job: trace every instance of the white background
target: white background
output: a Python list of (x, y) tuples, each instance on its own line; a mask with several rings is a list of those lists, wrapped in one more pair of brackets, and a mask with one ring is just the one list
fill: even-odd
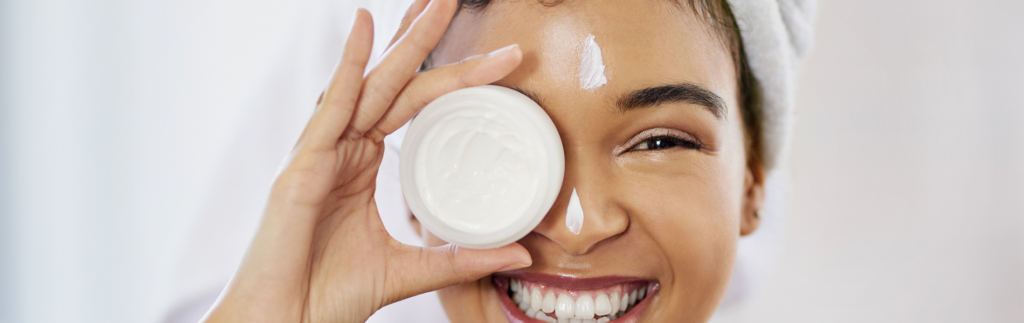
[[(774, 272), (744, 305), (722, 311), (715, 322), (1024, 322), (1024, 18), (1024, 1), (872, 0), (868, 1), (824, 1), (820, 6), (816, 47), (805, 64), (798, 100), (798, 122), (790, 161), (793, 189), (784, 248)], [(2, 0), (0, 10), (0, 322), (158, 322), (170, 305), (170, 278), (177, 253), (227, 139), (235, 106), (302, 4), (295, 0)]]

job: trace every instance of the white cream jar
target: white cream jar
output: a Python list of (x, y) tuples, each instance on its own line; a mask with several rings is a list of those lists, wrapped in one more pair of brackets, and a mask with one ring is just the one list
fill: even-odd
[(403, 193), (410, 209), (424, 227), (443, 240), (463, 247), (481, 249), (500, 247), (518, 240), (533, 230), (544, 217), (554, 202), (560, 190), (564, 173), (564, 151), (555, 126), (543, 109), (525, 95), (507, 88), (488, 85), (459, 90), (443, 95), (426, 106), (412, 121), (403, 141), (400, 160), (400, 177)]

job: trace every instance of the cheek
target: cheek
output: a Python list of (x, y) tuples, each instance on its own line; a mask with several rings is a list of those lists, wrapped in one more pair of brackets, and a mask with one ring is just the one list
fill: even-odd
[(716, 240), (723, 237), (737, 239), (743, 192), (743, 183), (745, 166), (742, 140), (725, 139), (723, 149), (713, 153), (685, 150), (641, 156), (619, 166), (623, 169), (618, 176), (622, 185), (628, 187), (621, 202), (642, 221), (667, 226), (658, 230), (684, 231), (704, 240)]
[[(497, 304), (498, 300), (493, 293), (493, 289), (485, 288), (482, 280), (450, 286), (439, 290), (438, 289), (437, 295), (448, 317), (451, 322), (477, 322), (488, 321), (483, 318), (494, 315), (488, 315), (488, 310), (483, 306), (486, 304)], [(493, 298), (493, 301), (487, 301)]]
[(678, 168), (660, 167), (657, 172), (635, 175), (635, 179), (624, 181), (627, 188), (623, 197), (623, 203), (636, 222), (648, 230), (651, 239), (656, 240), (671, 255), (680, 255), (686, 258), (696, 257), (703, 258), (709, 255), (731, 254), (738, 236), (740, 204), (742, 181), (730, 167), (714, 162), (713, 158)]
[(674, 294), (670, 299), (679, 306), (696, 309), (714, 305), (707, 300), (717, 301), (718, 297), (708, 297), (723, 294), (727, 286), (735, 260), (739, 231), (739, 221), (742, 202), (743, 151), (722, 151), (714, 156), (692, 151), (680, 153), (674, 157), (666, 156), (654, 162), (633, 165), (631, 171), (622, 173), (620, 203), (631, 216), (632, 225), (637, 226), (638, 233), (650, 241), (650, 245), (661, 250), (649, 250), (644, 252), (665, 255), (667, 264), (666, 294)]

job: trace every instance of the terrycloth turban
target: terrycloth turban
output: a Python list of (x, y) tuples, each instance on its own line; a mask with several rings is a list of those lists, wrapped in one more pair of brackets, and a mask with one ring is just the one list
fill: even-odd
[(816, 0), (727, 0), (731, 6), (740, 31), (748, 62), (755, 78), (759, 84), (763, 111), (762, 132), (765, 165), (768, 170), (773, 170), (782, 163), (793, 122), (794, 92), (799, 62), (810, 50), (813, 37), (813, 18), (816, 11)]
[(761, 124), (764, 164), (768, 174), (765, 185), (766, 201), (761, 213), (762, 221), (761, 228), (751, 236), (740, 240), (737, 261), (729, 288), (723, 302), (724, 306), (734, 303), (746, 295), (756, 284), (762, 280), (774, 264), (782, 231), (788, 188), (787, 176), (783, 167), (794, 118), (794, 97), (799, 64), (811, 48), (813, 37), (813, 22), (817, 4), (817, 0), (728, 0), (739, 28), (747, 60), (759, 88), (761, 115)]

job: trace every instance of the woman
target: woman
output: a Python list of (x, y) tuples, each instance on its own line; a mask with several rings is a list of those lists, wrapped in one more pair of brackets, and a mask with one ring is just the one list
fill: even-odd
[[(639, 3), (615, 1), (457, 3), (453, 0), (414, 2), (385, 56), (364, 76), (373, 36), (369, 14), (360, 10), (332, 81), (273, 188), (262, 223), (244, 261), (207, 321), (363, 321), (386, 304), (436, 289), (452, 322), (535, 322), (569, 318), (536, 306), (553, 296), (556, 303), (571, 303), (576, 309), (608, 299), (617, 311), (576, 319), (598, 321), (707, 322), (723, 295), (735, 260), (738, 238), (757, 230), (763, 200), (764, 172), (777, 159), (778, 143), (761, 139), (763, 124), (773, 125), (772, 110), (759, 110), (757, 89), (772, 90), (776, 80), (759, 76), (760, 87), (744, 65), (744, 51), (728, 5), (714, 1), (683, 3), (655, 0)], [(521, 90), (543, 106), (558, 128), (566, 152), (566, 172), (562, 193), (543, 222), (520, 242), (489, 251), (454, 248), (421, 230), (427, 249), (403, 245), (392, 239), (382, 225), (374, 198), (374, 182), (384, 149), (383, 138), (406, 123), (427, 102), (454, 89), (490, 83)], [(607, 82), (595, 88), (581, 87), (579, 45), (588, 38), (600, 45)], [(588, 220), (578, 236), (562, 225), (569, 194), (575, 187)], [(766, 106), (779, 103), (768, 95)], [(421, 62), (429, 70), (415, 73)]]

